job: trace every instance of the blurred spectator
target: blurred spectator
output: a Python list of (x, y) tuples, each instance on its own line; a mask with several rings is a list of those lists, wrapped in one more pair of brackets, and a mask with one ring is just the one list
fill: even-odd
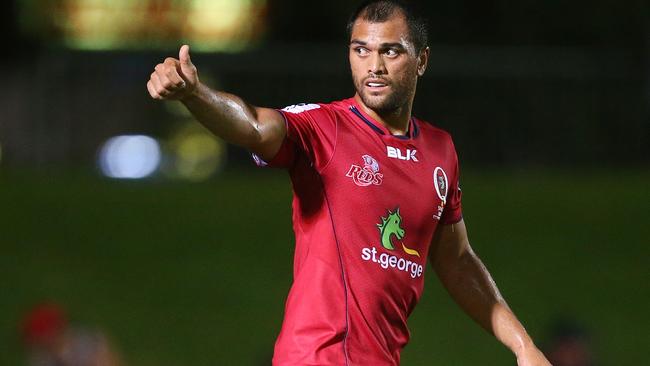
[(110, 345), (105, 335), (99, 330), (71, 325), (65, 312), (56, 304), (47, 303), (39, 305), (29, 311), (21, 324), (22, 338), (27, 351), (27, 366), (120, 366), (117, 355)]
[(596, 365), (592, 349), (591, 339), (587, 330), (575, 321), (565, 318), (561, 318), (556, 321), (551, 328), (551, 333), (544, 352), (550, 362), (554, 366), (594, 366)]

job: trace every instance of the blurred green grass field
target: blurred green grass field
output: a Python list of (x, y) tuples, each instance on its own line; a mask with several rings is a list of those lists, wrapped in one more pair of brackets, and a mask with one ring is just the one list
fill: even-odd
[[(113, 181), (82, 172), (1, 172), (0, 181), (0, 365), (22, 365), (24, 356), (17, 330), (21, 316), (33, 304), (44, 299), (54, 299), (65, 306), (74, 322), (103, 327), (122, 353), (127, 365), (144, 366), (208, 365), (268, 365), (282, 317), (284, 301), (291, 282), (293, 242), (290, 220), (290, 185), (285, 172), (247, 169), (227, 171), (210, 182), (194, 184), (153, 180), (134, 182)], [(473, 247), (486, 264), (508, 302), (536, 340), (543, 343), (551, 323), (559, 314), (573, 317), (591, 332), (600, 366), (647, 364), (649, 314), (650, 172), (646, 170), (558, 171), (467, 171), (463, 173), (464, 214)], [(510, 353), (457, 308), (428, 268), (425, 295), (410, 320), (413, 340), (403, 353), (403, 365), (515, 365)]]

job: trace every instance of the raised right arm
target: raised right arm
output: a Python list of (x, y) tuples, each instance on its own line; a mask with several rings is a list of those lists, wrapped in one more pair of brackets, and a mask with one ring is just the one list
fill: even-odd
[(147, 84), (147, 88), (152, 98), (162, 100), (178, 100), (183, 103), (199, 122), (216, 135), (231, 143), (241, 146), (256, 154), (267, 161), (273, 158), (279, 150), (286, 135), (286, 125), (283, 117), (277, 110), (252, 106), (239, 97), (228, 93), (214, 91), (199, 81), (197, 69), (192, 63), (189, 54), (189, 46), (183, 45), (179, 52), (179, 59), (168, 58), (162, 63), (157, 65)]

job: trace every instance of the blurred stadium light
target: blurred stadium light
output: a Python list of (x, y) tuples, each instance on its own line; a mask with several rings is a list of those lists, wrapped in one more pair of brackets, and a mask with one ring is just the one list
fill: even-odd
[(191, 43), (194, 50), (236, 52), (245, 49), (263, 36), (266, 25), (266, 0), (189, 0), (185, 1), (163, 0), (66, 0), (60, 1), (36, 0), (20, 2), (20, 24), (24, 31), (47, 41), (62, 44), (73, 49), (90, 50), (135, 49), (161, 49), (177, 46), (180, 41)]
[(161, 157), (161, 151), (158, 143), (154, 138), (143, 135), (126, 135), (112, 137), (104, 144), (100, 151), (99, 158), (99, 165), (103, 174), (109, 177), (127, 179), (135, 179), (144, 178), (153, 174), (160, 165)]
[(166, 154), (165, 162), (163, 166), (163, 173), (172, 178), (178, 178), (193, 181), (202, 181), (208, 179), (221, 169), (225, 165), (226, 159), (226, 146), (224, 142), (216, 137), (196, 122), (192, 121), (188, 121), (178, 131), (174, 133), (166, 147)]

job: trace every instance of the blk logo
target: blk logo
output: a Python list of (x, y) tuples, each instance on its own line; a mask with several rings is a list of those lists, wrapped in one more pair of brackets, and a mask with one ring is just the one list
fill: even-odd
[(406, 161), (411, 161), (418, 162), (418, 158), (416, 156), (417, 150), (413, 149), (406, 149), (406, 153), (403, 153), (399, 148), (395, 148), (390, 146), (387, 146), (387, 153), (388, 157)]

